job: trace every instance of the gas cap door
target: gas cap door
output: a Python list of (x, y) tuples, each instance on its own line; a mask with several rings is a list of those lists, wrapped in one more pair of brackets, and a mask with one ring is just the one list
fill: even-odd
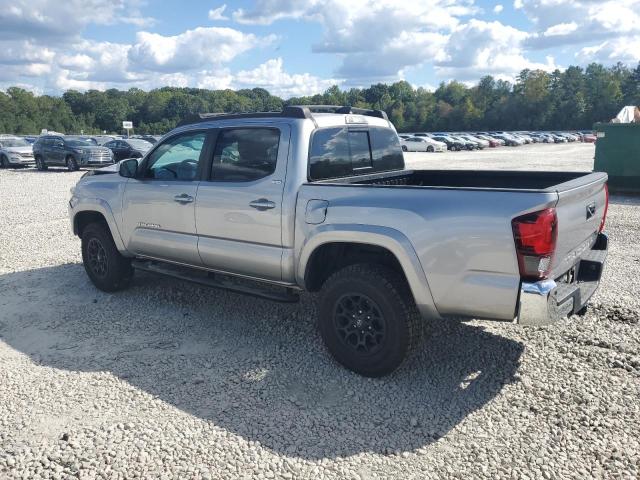
[(326, 200), (313, 199), (308, 201), (306, 208), (305, 216), (305, 220), (307, 224), (320, 224), (324, 222), (326, 218), (327, 209), (329, 204)]

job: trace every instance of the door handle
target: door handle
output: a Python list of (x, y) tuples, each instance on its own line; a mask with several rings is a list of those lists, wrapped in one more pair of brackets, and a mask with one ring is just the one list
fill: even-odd
[(250, 206), (260, 211), (262, 211), (275, 208), (276, 204), (268, 199), (262, 198), (253, 201), (249, 203)]
[(194, 201), (194, 197), (191, 196), (185, 193), (182, 194), (174, 196), (174, 201), (178, 202), (179, 203), (190, 203)]

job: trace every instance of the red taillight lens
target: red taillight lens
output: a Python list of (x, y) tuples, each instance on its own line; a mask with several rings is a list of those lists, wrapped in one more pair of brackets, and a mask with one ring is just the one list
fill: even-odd
[(550, 208), (544, 210), (523, 215), (512, 220), (512, 224), (521, 278), (539, 280), (546, 278), (549, 273), (556, 246), (557, 234), (557, 217), (555, 208)]
[(605, 225), (606, 217), (608, 212), (609, 200), (609, 193), (608, 186), (605, 182), (604, 188), (605, 194), (605, 204), (603, 216), (600, 225), (599, 229), (599, 233), (603, 232)]

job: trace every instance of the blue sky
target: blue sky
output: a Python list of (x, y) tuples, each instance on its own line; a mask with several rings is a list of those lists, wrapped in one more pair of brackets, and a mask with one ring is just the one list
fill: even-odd
[(237, 1), (69, 0), (0, 0), (0, 90), (16, 84), (40, 93), (58, 94), (68, 89), (153, 88), (169, 85), (208, 88), (243, 88), (262, 87), (284, 97), (317, 93), (336, 83), (343, 88), (404, 79), (415, 85), (433, 89), (439, 82), (455, 79), (471, 84), (487, 73), (511, 81), (522, 68), (551, 70), (595, 61), (611, 65), (619, 61), (635, 66), (640, 59), (640, 0), (349, 0), (241, 0)]

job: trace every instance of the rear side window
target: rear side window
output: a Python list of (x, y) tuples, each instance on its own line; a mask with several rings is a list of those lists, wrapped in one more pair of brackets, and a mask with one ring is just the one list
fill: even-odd
[(212, 167), (211, 176), (211, 181), (242, 182), (254, 181), (271, 175), (276, 169), (280, 136), (279, 130), (272, 128), (237, 128), (222, 130), (217, 140)]
[(318, 129), (313, 135), (309, 158), (309, 180), (318, 180), (334, 178), (392, 170), (404, 169), (404, 161), (399, 139), (395, 131), (386, 128), (372, 127), (367, 130), (349, 130), (345, 127)]

